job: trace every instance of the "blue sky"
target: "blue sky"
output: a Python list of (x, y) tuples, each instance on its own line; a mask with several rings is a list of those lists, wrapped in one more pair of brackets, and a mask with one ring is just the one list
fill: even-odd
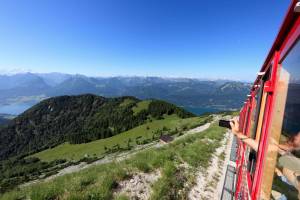
[(265, 58), (274, 40), (290, 2), (289, 0), (254, 0), (250, 1), (240, 0), (213, 1), (207, 0), (85, 0), (17, 0), (0, 0), (0, 72), (27, 70), (35, 72), (49, 72), (78, 73), (93, 76), (101, 76), (130, 75), (206, 78), (224, 78), (246, 80), (253, 80)]

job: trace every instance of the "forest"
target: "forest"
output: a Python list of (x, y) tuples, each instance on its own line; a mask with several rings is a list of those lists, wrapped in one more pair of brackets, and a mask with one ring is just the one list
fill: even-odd
[(84, 95), (52, 97), (39, 103), (12, 120), (9, 124), (0, 129), (0, 160), (4, 160), (10, 157), (17, 156), (25, 156), (50, 148), (54, 147), (65, 142), (69, 142), (73, 144), (84, 143), (113, 136), (142, 124), (147, 120), (156, 119), (162, 119), (165, 114), (170, 115), (175, 114), (182, 118), (191, 117), (194, 115), (172, 104), (158, 100), (151, 100), (148, 106), (135, 114), (133, 110), (141, 100), (131, 97), (106, 98), (89, 94)]

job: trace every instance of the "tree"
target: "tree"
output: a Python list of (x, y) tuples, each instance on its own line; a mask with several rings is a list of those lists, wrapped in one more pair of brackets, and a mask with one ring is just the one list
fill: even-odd
[(142, 137), (143, 136), (140, 136), (136, 137), (136, 143), (137, 145), (141, 144), (140, 140)]
[(132, 148), (131, 143), (132, 141), (130, 137), (127, 142), (127, 149), (130, 150)]
[(108, 150), (108, 149), (105, 145), (104, 147), (104, 151), (107, 152)]

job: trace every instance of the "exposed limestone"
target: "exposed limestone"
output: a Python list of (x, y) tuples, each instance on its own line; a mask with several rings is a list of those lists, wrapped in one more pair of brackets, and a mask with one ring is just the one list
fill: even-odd
[(123, 194), (129, 197), (130, 199), (135, 200), (146, 200), (150, 198), (151, 192), (151, 188), (152, 184), (158, 180), (161, 176), (161, 174), (159, 170), (156, 171), (151, 173), (137, 173), (133, 174), (131, 178), (120, 182), (119, 184), (118, 182), (118, 187), (115, 192), (114, 195), (121, 195)]

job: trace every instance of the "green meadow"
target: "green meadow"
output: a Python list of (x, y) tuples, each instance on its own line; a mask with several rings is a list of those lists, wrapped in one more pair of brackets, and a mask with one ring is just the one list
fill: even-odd
[(135, 115), (139, 113), (139, 112), (143, 110), (147, 110), (149, 106), (149, 105), (151, 102), (151, 100), (146, 100), (138, 102), (136, 106), (135, 105), (132, 109)]
[[(157, 130), (168, 129), (171, 131), (177, 129), (177, 130), (190, 128), (199, 125), (203, 124), (209, 117), (195, 117), (183, 119), (178, 117), (177, 115), (165, 115), (164, 119), (158, 120), (150, 120), (146, 123), (142, 125), (122, 133), (109, 138), (103, 139), (98, 140), (87, 143), (79, 144), (75, 144), (65, 143), (50, 149), (45, 150), (41, 152), (32, 155), (29, 157), (36, 157), (42, 160), (47, 162), (59, 159), (65, 159), (70, 160), (77, 161), (81, 159), (86, 156), (93, 157), (103, 157), (106, 153), (106, 149), (113, 148), (117, 145), (120, 149), (128, 147), (129, 142), (131, 147), (137, 146), (136, 140), (142, 141), (147, 140), (152, 140), (154, 134)], [(147, 102), (143, 101), (142, 104), (137, 107), (139, 110), (143, 107), (147, 106)]]

